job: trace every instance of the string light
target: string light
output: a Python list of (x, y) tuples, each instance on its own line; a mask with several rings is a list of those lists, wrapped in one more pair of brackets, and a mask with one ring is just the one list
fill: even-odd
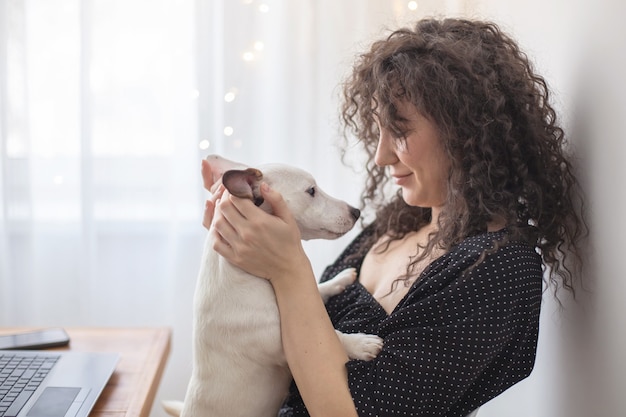
[(239, 92), (238, 88), (234, 87), (233, 87), (229, 89), (229, 90), (224, 96), (224, 100), (229, 103), (233, 102), (236, 98)]
[(231, 92), (225, 93), (224, 100), (229, 103), (234, 101), (236, 97), (235, 93)]
[[(258, 58), (258, 54), (264, 50), (265, 44), (261, 41), (258, 40), (253, 43), (252, 48), (243, 52), (241, 56), (242, 60), (246, 62), (251, 62)], [(234, 101), (238, 94), (237, 88), (233, 88), (224, 94), (224, 102), (230, 103)], [(269, 5), (265, 3), (260, 3), (257, 10), (261, 13), (268, 13), (270, 9)], [(234, 128), (231, 126), (226, 126), (223, 130), (224, 135), (228, 137), (232, 136), (234, 133)], [(236, 139), (232, 141), (232, 146), (235, 148), (243, 148), (243, 141), (240, 139)], [(244, 5), (250, 5), (254, 3), (254, 0), (241, 0)], [(200, 145), (202, 147), (204, 142), (206, 142), (206, 147), (209, 147), (208, 141), (202, 141)]]
[(199, 144), (199, 148), (202, 150), (207, 150), (210, 146), (210, 142), (207, 140), (201, 140)]
[(409, 10), (414, 11), (418, 9), (418, 2), (416, 1), (409, 1), (407, 5), (407, 6)]

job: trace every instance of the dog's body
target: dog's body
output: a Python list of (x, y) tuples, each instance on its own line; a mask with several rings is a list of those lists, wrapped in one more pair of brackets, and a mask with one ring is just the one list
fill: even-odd
[[(268, 281), (248, 274), (229, 263), (213, 250), (213, 234), (208, 234), (194, 297), (193, 369), (184, 403), (163, 403), (170, 414), (186, 417), (208, 416), (213, 417), (275, 417), (286, 396), (291, 380), (281, 341), (279, 313), (273, 289)], [(222, 183), (232, 194), (253, 199), (265, 210), (270, 211), (262, 202), (258, 189), (261, 179), (282, 194), (299, 226), (302, 239), (337, 238), (351, 229), (359, 216), (358, 210), (343, 202), (330, 197), (317, 188), (312, 177), (304, 171), (283, 165), (266, 165), (260, 170), (230, 170), (242, 166), (211, 155), (207, 159), (211, 166), (212, 178), (205, 178), (205, 185)], [(361, 334), (345, 335), (337, 332), (350, 358), (370, 360), (380, 352), (382, 341), (377, 336)], [(355, 272), (348, 270), (329, 281), (319, 285), (320, 293), (325, 301), (331, 296), (340, 292), (355, 279)]]

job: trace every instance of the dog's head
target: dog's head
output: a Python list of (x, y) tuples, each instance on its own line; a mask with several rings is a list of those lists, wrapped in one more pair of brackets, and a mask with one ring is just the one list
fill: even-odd
[(206, 158), (210, 166), (210, 172), (203, 172), (205, 186), (214, 192), (221, 182), (232, 195), (251, 199), (258, 206), (267, 212), (271, 212), (271, 207), (264, 202), (260, 192), (260, 185), (263, 181), (282, 195), (297, 223), (303, 240), (316, 239), (332, 239), (340, 237), (351, 229), (360, 215), (360, 211), (344, 202), (330, 196), (318, 187), (312, 175), (303, 170), (291, 166), (280, 164), (269, 164), (261, 166), (257, 169), (233, 162), (216, 155), (211, 155)]

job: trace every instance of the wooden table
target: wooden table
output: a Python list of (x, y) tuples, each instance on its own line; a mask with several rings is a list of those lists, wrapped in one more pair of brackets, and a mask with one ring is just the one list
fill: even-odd
[[(171, 330), (167, 328), (65, 328), (70, 337), (70, 347), (57, 350), (67, 349), (81, 351), (106, 352), (116, 352), (120, 354), (120, 359), (112, 376), (90, 414), (91, 417), (148, 417), (163, 373), (170, 349)], [(30, 328), (0, 328), (0, 334), (15, 333), (36, 329)]]

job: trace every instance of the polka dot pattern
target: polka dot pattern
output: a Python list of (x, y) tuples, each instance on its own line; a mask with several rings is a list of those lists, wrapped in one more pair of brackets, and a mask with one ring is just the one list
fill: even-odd
[[(349, 384), (359, 416), (430, 416), (462, 417), (529, 375), (534, 365), (542, 290), (542, 271), (541, 258), (532, 247), (520, 242), (509, 242), (468, 272), (463, 274), (495, 240), (500, 240), (506, 230), (469, 237), (428, 266), (393, 312), (389, 316), (367, 290), (357, 282), (328, 302), (327, 309), (335, 327), (346, 333), (363, 332), (376, 334), (384, 339), (384, 348), (376, 359), (369, 362), (353, 360), (347, 364)], [(366, 229), (346, 249), (334, 264), (327, 268), (321, 280), (327, 280), (346, 267), (359, 268), (364, 258), (349, 257), (357, 252), (370, 231)], [(295, 387), (294, 385), (281, 416), (309, 416)]]

